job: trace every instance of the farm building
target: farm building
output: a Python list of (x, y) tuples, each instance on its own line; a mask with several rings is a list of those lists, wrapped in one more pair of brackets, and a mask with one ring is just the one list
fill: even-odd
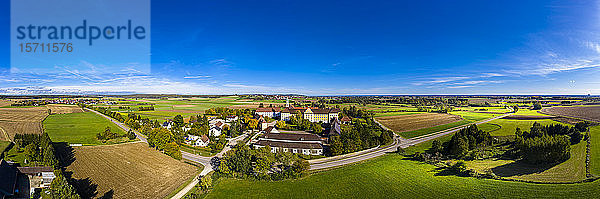
[(27, 175), (29, 179), (30, 190), (30, 194), (33, 194), (37, 188), (45, 188), (50, 187), (51, 182), (53, 181), (56, 176), (54, 175), (54, 171), (52, 167), (17, 167), (18, 171), (23, 174)]
[(307, 155), (323, 155), (323, 148), (321, 139), (318, 135), (307, 133), (280, 133), (273, 127), (269, 127), (265, 130), (265, 134), (258, 137), (258, 141), (254, 144), (254, 148), (271, 147), (271, 152), (276, 153), (281, 151), (284, 152), (301, 153)]

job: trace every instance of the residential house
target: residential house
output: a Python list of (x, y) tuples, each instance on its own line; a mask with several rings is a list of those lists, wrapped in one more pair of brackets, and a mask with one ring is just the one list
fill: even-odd
[(264, 108), (257, 108), (255, 112), (256, 115), (260, 115), (260, 116), (273, 118), (280, 117), (281, 109), (282, 108), (276, 107), (266, 107)]
[(227, 116), (226, 121), (227, 122), (231, 123), (232, 122), (236, 121), (240, 118), (238, 116), (234, 115), (229, 115), (231, 116)]
[(205, 135), (198, 136), (194, 135), (188, 135), (185, 140), (184, 142), (189, 145), (196, 147), (205, 147), (210, 143), (210, 139)]
[(344, 118), (343, 116), (341, 120), (340, 120), (342, 124), (351, 124), (352, 120), (350, 117), (346, 116), (344, 116)]

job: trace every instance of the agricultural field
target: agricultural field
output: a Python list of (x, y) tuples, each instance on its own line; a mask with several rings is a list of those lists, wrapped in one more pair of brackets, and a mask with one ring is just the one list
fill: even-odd
[(199, 172), (197, 167), (178, 161), (157, 151), (150, 148), (144, 143), (128, 143), (113, 145), (74, 147), (75, 160), (66, 168), (66, 172), (72, 172), (72, 177), (80, 182), (90, 181), (92, 185), (85, 187), (78, 185), (78, 189), (83, 190), (85, 193), (82, 198), (98, 198), (103, 196), (112, 195), (110, 198), (163, 198), (194, 176)]
[(0, 108), (0, 140), (6, 141), (11, 140), (17, 134), (40, 134), (42, 131), (41, 121), (48, 115), (47, 109), (44, 107), (35, 107), (31, 108)]
[(377, 119), (380, 123), (398, 133), (412, 131), (420, 129), (432, 127), (445, 124), (452, 123), (463, 119), (459, 116), (447, 114), (431, 113), (420, 113), (422, 114), (403, 115), (389, 116), (381, 117), (377, 117)]
[[(242, 108), (255, 108), (259, 106), (260, 102), (250, 102), (241, 100), (237, 97), (233, 96), (231, 97), (209, 98), (179, 98), (157, 99), (143, 99), (123, 101), (119, 99), (118, 104), (112, 105), (98, 105), (101, 107), (106, 107), (113, 111), (117, 111), (125, 114), (132, 112), (143, 117), (163, 121), (170, 119), (177, 115), (181, 115), (185, 118), (195, 115), (203, 114), (206, 109), (219, 107)], [(148, 107), (152, 106), (156, 109), (153, 111), (138, 111), (139, 107)], [(270, 104), (264, 103), (266, 105)]]
[[(103, 117), (92, 112), (82, 112), (80, 113), (58, 114), (49, 116), (43, 121), (44, 128), (54, 142), (66, 142), (72, 144), (95, 145), (104, 144), (100, 141), (96, 139), (96, 134), (105, 130), (106, 127), (110, 127), (111, 131), (121, 135), (126, 133), (116, 125)], [(123, 142), (129, 141), (128, 138), (121, 138)], [(119, 143), (119, 140), (115, 141)]]
[(598, 122), (600, 122), (600, 106), (575, 106), (571, 107), (556, 107), (546, 108), (542, 110), (542, 112), (547, 114), (560, 116), (577, 118), (587, 120)]
[(49, 113), (53, 114), (57, 114), (74, 113), (78, 113), (83, 112), (83, 109), (76, 105), (72, 105), (56, 104), (50, 104), (45, 106), (49, 109), (50, 109), (51, 112)]
[[(462, 177), (451, 175), (441, 175), (435, 166), (410, 160), (395, 154), (389, 154), (363, 163), (327, 171), (320, 172), (301, 179), (276, 182), (230, 179), (222, 179), (217, 181), (214, 189), (208, 194), (207, 198), (230, 198), (245, 197), (268, 198), (388, 198), (392, 196), (396, 198), (534, 198), (596, 198), (600, 193), (600, 179), (593, 182), (570, 184), (542, 184)], [(542, 172), (528, 175), (528, 179), (546, 180), (550, 179), (561, 181), (555, 174), (565, 172), (572, 174), (576, 179), (582, 175), (570, 167), (580, 167), (581, 156), (577, 156), (557, 166)], [(599, 154), (600, 154), (600, 141), (593, 139), (600, 136), (600, 126), (592, 128), (592, 154)], [(406, 149), (407, 153), (421, 152), (430, 147), (432, 140)], [(600, 157), (592, 155), (592, 173), (596, 175), (600, 175)], [(443, 136), (437, 140), (444, 141), (449, 140), (451, 136)], [(572, 147), (574, 151), (581, 150), (581, 144)]]

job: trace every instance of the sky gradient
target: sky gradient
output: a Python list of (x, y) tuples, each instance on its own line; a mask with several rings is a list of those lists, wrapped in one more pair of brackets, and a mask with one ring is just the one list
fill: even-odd
[(600, 95), (600, 1), (454, 1), (450, 2), (428, 1), (271, 1), (160, 1), (151, 1), (151, 74), (90, 72), (85, 67), (100, 67), (104, 64), (80, 60), (76, 70), (60, 71), (50, 75), (30, 74), (10, 74), (10, 26), (9, 1), (0, 2), (0, 72), (0, 94), (152, 93), (171, 94), (201, 94), (290, 93), (310, 95), (447, 94), (553, 94)]

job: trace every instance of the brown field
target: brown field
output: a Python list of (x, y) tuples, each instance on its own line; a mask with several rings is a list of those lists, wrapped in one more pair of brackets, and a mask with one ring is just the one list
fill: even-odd
[(41, 123), (47, 115), (47, 109), (44, 107), (36, 107), (32, 108), (4, 108), (0, 109), (0, 140), (12, 140), (15, 134), (23, 134), (27, 133), (32, 134), (40, 134), (42, 131), (42, 125)]
[(0, 107), (8, 106), (12, 104), (13, 102), (9, 100), (0, 100)]
[(52, 114), (57, 114), (74, 113), (79, 113), (84, 111), (78, 106), (76, 105), (52, 104), (50, 104), (45, 106), (49, 109), (50, 109)]
[(556, 107), (546, 108), (540, 111), (542, 112), (542, 113), (561, 116), (570, 117), (597, 122), (600, 122), (600, 106), (579, 106), (577, 107)]
[[(198, 168), (194, 166), (183, 163), (150, 148), (143, 142), (113, 145), (74, 147), (75, 160), (67, 167), (67, 172), (73, 172), (72, 177), (78, 181), (83, 181), (90, 180), (92, 185), (84, 188), (78, 184), (78, 188), (86, 190), (83, 198), (91, 197), (97, 198), (112, 194), (112, 198), (163, 198), (198, 173)], [(97, 184), (97, 187), (91, 189), (88, 187), (93, 187)]]
[(461, 116), (447, 114), (431, 113), (421, 113), (423, 114), (401, 115), (393, 116), (377, 117), (377, 120), (382, 124), (396, 132), (404, 132), (416, 130), (450, 123), (462, 120)]

